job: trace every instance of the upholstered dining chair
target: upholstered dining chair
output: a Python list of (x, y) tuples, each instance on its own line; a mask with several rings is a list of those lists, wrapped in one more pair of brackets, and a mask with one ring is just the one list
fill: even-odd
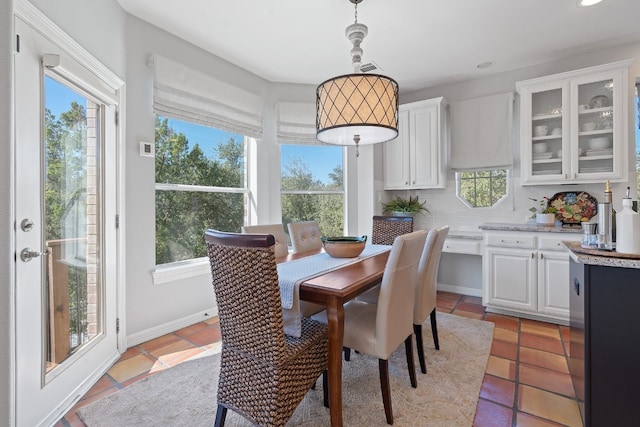
[(325, 324), (308, 318), (302, 318), (302, 332), (300, 338), (285, 335), (283, 329), (283, 317), (279, 284), (275, 258), (275, 238), (271, 235), (227, 233), (209, 229), (204, 232), (210, 261), (213, 285), (217, 301), (222, 343), (215, 426), (224, 426), (228, 408), (260, 426), (284, 426), (306, 394), (327, 367), (327, 328)]
[(318, 223), (315, 221), (302, 221), (298, 222), (294, 222), (287, 224), (292, 245), (292, 253), (297, 253), (320, 248), (323, 246), (321, 238), (322, 236)]
[[(293, 222), (288, 224), (289, 235), (292, 243), (292, 253), (297, 253), (322, 248), (321, 232), (317, 221), (302, 221), (300, 222)], [(302, 316), (309, 317), (320, 312), (325, 309), (325, 306), (305, 301), (300, 301), (300, 312)]]
[(439, 351), (439, 341), (437, 331), (436, 313), (437, 295), (437, 276), (444, 242), (448, 234), (449, 226), (444, 225), (429, 231), (424, 248), (422, 252), (418, 268), (418, 273), (416, 277), (414, 307), (413, 324), (420, 367), (422, 373), (426, 373), (426, 367), (422, 335), (422, 324), (429, 315), (435, 348)]
[(275, 238), (275, 254), (276, 258), (288, 255), (288, 246), (283, 224), (277, 224), (251, 225), (242, 226), (242, 232), (245, 233), (272, 234)]
[[(406, 308), (413, 306), (415, 276), (420, 258), (426, 239), (427, 231), (422, 230), (396, 237), (383, 274), (377, 305), (357, 300), (349, 301), (344, 307), (344, 346), (355, 350), (359, 353), (378, 358), (381, 389), (387, 424), (393, 424), (393, 416), (390, 387), (388, 361), (392, 354), (404, 341), (410, 381), (412, 388), (417, 387), (412, 344), (412, 328), (413, 312)], [(326, 312), (313, 316), (314, 319), (326, 322)]]
[(409, 216), (373, 216), (373, 223), (371, 239), (372, 244), (392, 245), (395, 238), (400, 235), (413, 232), (413, 217)]

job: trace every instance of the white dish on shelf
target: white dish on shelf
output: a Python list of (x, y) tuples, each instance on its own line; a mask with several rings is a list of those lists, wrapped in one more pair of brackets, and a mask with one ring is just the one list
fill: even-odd
[(561, 173), (561, 169), (559, 168), (556, 168), (552, 169), (545, 169), (535, 170), (533, 171), (533, 175), (550, 175), (559, 174)]
[(610, 137), (608, 136), (602, 136), (604, 137), (599, 137), (593, 138), (588, 141), (588, 146), (590, 150), (600, 150), (609, 148), (612, 146), (612, 142)]
[(545, 142), (537, 142), (534, 144), (532, 149), (534, 154), (541, 154), (547, 152), (548, 146), (549, 145)]
[(552, 152), (546, 152), (542, 153), (537, 153), (533, 154), (533, 159), (548, 159), (552, 158), (553, 154)]

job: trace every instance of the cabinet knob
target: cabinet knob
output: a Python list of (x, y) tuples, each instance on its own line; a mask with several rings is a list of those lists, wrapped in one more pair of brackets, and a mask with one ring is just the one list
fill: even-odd
[(543, 259), (544, 257), (544, 256), (541, 252), (540, 254), (540, 259)]
[(535, 258), (535, 253), (533, 252), (532, 251), (531, 256), (532, 259)]

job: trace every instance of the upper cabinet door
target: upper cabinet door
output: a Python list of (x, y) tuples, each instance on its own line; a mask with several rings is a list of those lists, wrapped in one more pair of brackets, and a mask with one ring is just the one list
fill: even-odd
[(400, 105), (399, 110), (399, 136), (395, 140), (384, 143), (384, 171), (385, 189), (389, 190), (398, 189), (413, 189), (444, 188), (446, 184), (445, 166), (444, 113), (445, 102), (442, 97), (429, 100)]
[(521, 101), (521, 161), (522, 181), (523, 185), (547, 184), (592, 183), (608, 180), (615, 182), (626, 181), (627, 177), (627, 119), (628, 97), (627, 70), (632, 60), (516, 83)]

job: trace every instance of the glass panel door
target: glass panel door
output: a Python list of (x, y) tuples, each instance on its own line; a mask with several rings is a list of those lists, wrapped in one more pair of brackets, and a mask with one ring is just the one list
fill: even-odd
[(614, 83), (612, 78), (578, 85), (578, 134), (579, 138), (578, 147), (579, 151), (578, 162), (579, 174), (598, 173), (611, 173), (614, 169), (614, 150), (613, 146), (614, 118)]
[(101, 170), (100, 163), (101, 111), (99, 105), (79, 92), (49, 76), (45, 76), (45, 124), (44, 177), (45, 181), (44, 218), (45, 246), (49, 254), (46, 271), (45, 291), (48, 303), (45, 308), (47, 323), (47, 373), (102, 332), (102, 275), (100, 246), (101, 242)]
[(532, 93), (532, 175), (546, 176), (563, 174), (563, 113), (563, 88), (549, 90)]

